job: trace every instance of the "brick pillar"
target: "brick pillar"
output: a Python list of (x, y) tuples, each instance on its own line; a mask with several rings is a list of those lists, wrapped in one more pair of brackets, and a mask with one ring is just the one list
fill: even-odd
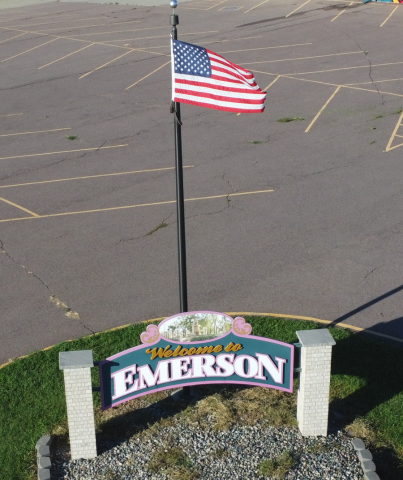
[(301, 344), (301, 370), (299, 382), (297, 405), (297, 418), (300, 431), (303, 436), (327, 436), (328, 425), (329, 397), (332, 346), (336, 343), (330, 333), (327, 329), (296, 331)]
[(64, 371), (64, 377), (67, 408), (71, 455), (72, 460), (83, 458), (92, 458), (97, 456), (92, 390), (91, 369), (94, 365), (92, 350), (81, 350), (83, 351), (59, 352), (59, 368)]

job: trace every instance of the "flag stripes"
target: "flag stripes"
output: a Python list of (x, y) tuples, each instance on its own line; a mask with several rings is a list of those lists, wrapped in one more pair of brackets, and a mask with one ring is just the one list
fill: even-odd
[(229, 61), (217, 54), (201, 47), (173, 40), (172, 50), (173, 76), (173, 96), (174, 101), (227, 111), (239, 113), (252, 113), (263, 112), (266, 95), (257, 84), (251, 72)]

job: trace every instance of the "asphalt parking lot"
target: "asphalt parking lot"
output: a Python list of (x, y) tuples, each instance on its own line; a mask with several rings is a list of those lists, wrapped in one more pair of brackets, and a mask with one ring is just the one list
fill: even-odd
[[(266, 0), (193, 0), (179, 5), (179, 39), (204, 46), (253, 71), (259, 85), (268, 91), (264, 114), (238, 115), (186, 105), (182, 108), (188, 266), (189, 309), (231, 312), (266, 312), (339, 321), (403, 339), (402, 223), (403, 205), (403, 54), (398, 44), (403, 16), (403, 5), (325, 0)], [(173, 119), (169, 112), (170, 90), (169, 7), (63, 2), (0, 9), (0, 212), (1, 324), (0, 363), (61, 341), (137, 321), (171, 315), (179, 311), (177, 265)]]

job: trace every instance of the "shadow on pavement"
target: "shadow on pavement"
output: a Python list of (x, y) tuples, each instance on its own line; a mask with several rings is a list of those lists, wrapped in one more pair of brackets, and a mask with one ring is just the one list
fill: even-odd
[[(330, 404), (330, 428), (343, 428), (350, 424), (358, 417), (364, 417), (372, 412), (371, 421), (381, 430), (387, 431), (389, 437), (401, 437), (403, 433), (401, 419), (395, 418), (398, 408), (395, 397), (403, 391), (403, 357), (401, 349), (384, 342), (372, 339), (363, 333), (359, 333), (338, 341), (333, 349), (332, 358), (332, 375), (340, 376), (333, 379), (336, 384), (348, 375), (352, 393), (348, 394), (345, 388), (338, 391), (337, 385), (333, 388), (340, 398), (334, 398)], [(403, 466), (393, 449), (388, 446), (383, 446), (379, 445), (369, 445), (379, 475), (382, 480), (394, 480), (403, 479)], [(379, 417), (373, 409), (382, 409), (382, 419), (387, 419), (386, 423), (377, 423)], [(389, 402), (394, 402), (393, 414), (389, 406)], [(354, 385), (355, 380), (361, 386)]]

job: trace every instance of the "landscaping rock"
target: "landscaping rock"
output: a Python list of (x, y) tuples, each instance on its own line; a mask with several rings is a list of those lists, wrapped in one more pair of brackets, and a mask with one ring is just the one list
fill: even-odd
[(50, 447), (47, 445), (36, 445), (37, 454), (38, 458), (39, 456), (44, 457), (49, 457), (50, 455)]
[(355, 450), (363, 450), (365, 449), (365, 445), (363, 441), (362, 440), (358, 438), (354, 438), (352, 441), (353, 447), (354, 445)]
[(52, 436), (47, 436), (45, 435), (40, 438), (36, 444), (36, 448), (41, 445), (46, 445), (50, 446), (52, 444), (53, 438)]
[(365, 474), (365, 472), (368, 472), (374, 471), (376, 470), (376, 466), (374, 462), (372, 461), (364, 461), (362, 462), (362, 466)]
[(256, 426), (233, 426), (227, 430), (202, 429), (196, 425), (186, 425), (180, 422), (174, 422), (169, 426), (163, 428), (144, 438), (140, 434), (126, 440), (107, 441), (99, 443), (99, 451), (103, 452), (95, 458), (70, 461), (62, 451), (51, 452), (55, 455), (52, 480), (92, 480), (106, 477), (112, 473), (121, 480), (167, 480), (167, 476), (163, 469), (151, 473), (148, 468), (156, 452), (165, 452), (172, 448), (182, 451), (190, 470), (182, 478), (192, 478), (197, 474), (199, 480), (267, 480), (267, 476), (263, 475), (260, 469), (262, 461), (278, 458), (287, 451), (295, 461), (295, 465), (291, 467), (286, 477), (289, 480), (362, 480), (364, 475), (360, 460), (349, 436), (343, 431), (323, 437), (311, 438), (303, 437), (297, 427)]
[(51, 462), (50, 457), (39, 457), (38, 460), (38, 467), (41, 469), (50, 469), (51, 467)]
[(367, 472), (365, 473), (364, 474), (364, 479), (367, 480), (380, 480), (380, 477), (374, 472)]
[(51, 480), (51, 474), (49, 469), (39, 469), (38, 472), (38, 480)]
[(367, 460), (372, 460), (373, 458), (373, 457), (370, 451), (366, 449), (362, 450), (357, 451), (358, 456), (362, 463), (363, 462)]

